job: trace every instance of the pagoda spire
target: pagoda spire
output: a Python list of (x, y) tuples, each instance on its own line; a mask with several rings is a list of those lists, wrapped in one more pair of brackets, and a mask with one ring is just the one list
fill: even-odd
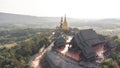
[(62, 28), (63, 18), (64, 17), (61, 17), (60, 28)]
[(64, 16), (64, 22), (66, 22), (66, 13)]
[(61, 17), (60, 28), (64, 30), (68, 30), (69, 29), (68, 26), (66, 18), (66, 14), (65, 13), (64, 17)]
[(63, 21), (63, 17), (61, 17), (61, 24)]

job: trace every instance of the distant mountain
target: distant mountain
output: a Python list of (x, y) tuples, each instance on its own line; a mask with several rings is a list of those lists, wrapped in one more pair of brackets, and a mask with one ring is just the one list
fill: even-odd
[(32, 22), (36, 23), (43, 22), (48, 22), (49, 21), (54, 22), (58, 20), (58, 18), (52, 17), (54, 18), (50, 17), (39, 17), (26, 15), (10, 14), (8, 13), (0, 13), (0, 22), (7, 23), (18, 23), (16, 22), (21, 23), (34, 23)]
[[(9, 29), (24, 28), (56, 28), (54, 27), (59, 26), (60, 21), (60, 17), (40, 17), (25, 15), (12, 14), (8, 13), (2, 13), (1, 11), (0, 16), (0, 30)], [(104, 28), (113, 28), (120, 27), (120, 20), (118, 19), (111, 19), (95, 20), (83, 20), (71, 18), (67, 18), (68, 24), (70, 27), (82, 27), (80, 28), (85, 27), (89, 27), (93, 28), (97, 29), (95, 28), (101, 28), (99, 29)]]
[[(20, 28), (24, 28), (22, 27), (27, 28), (55, 28), (58, 24), (59, 26), (60, 18), (61, 17), (40, 17), (25, 15), (11, 14), (7, 13), (0, 13), (0, 27), (3, 27), (1, 26), (9, 28), (8, 27), (12, 28), (11, 27), (17, 28), (16, 27)], [(78, 20), (74, 19), (68, 18), (70, 22), (74, 22)]]

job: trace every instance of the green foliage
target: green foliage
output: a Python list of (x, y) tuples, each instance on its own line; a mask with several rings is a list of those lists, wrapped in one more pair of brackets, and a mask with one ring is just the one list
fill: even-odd
[(18, 43), (16, 43), (18, 44), (10, 49), (5, 48), (1, 48), (0, 51), (0, 68), (30, 68), (30, 65), (28, 64), (30, 60), (31, 57), (38, 52), (40, 48), (44, 46), (47, 47), (50, 43), (48, 38), (49, 34), (47, 33), (42, 32), (40, 35), (36, 35), (31, 37), (31, 39), (26, 41), (22, 41)]
[(103, 61), (102, 66), (101, 64), (100, 68), (119, 68), (120, 64), (120, 38), (117, 36), (112, 36), (114, 37), (109, 36), (108, 38), (114, 40), (118, 45), (116, 48), (116, 52), (112, 53), (109, 57), (111, 59), (105, 59), (107, 60)]
[(4, 31), (0, 31), (0, 44), (4, 44), (8, 43), (12, 41), (13, 43), (13, 41), (16, 42), (22, 41), (30, 38), (35, 36), (39, 36), (39, 35), (44, 33), (45, 34), (49, 33), (49, 31), (50, 33), (52, 29), (33, 29), (27, 28), (29, 29), (21, 29), (11, 30), (7, 31), (9, 30)]

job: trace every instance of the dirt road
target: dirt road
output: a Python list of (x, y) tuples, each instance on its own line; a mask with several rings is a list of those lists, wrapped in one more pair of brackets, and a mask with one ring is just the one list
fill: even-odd
[(41, 48), (38, 54), (37, 53), (34, 59), (33, 59), (31, 63), (31, 67), (36, 68), (41, 68), (40, 61), (43, 56), (45, 52), (46, 51), (44, 47), (42, 48)]

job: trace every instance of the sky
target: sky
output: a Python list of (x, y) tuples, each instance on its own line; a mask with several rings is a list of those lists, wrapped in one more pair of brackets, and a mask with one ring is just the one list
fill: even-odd
[(51, 17), (64, 16), (64, 14), (66, 14), (68, 18), (69, 17), (83, 19), (96, 19), (113, 18), (120, 18), (120, 0), (0, 0), (0, 12), (2, 12), (18, 14), (30, 15), (37, 16), (44, 16)]

